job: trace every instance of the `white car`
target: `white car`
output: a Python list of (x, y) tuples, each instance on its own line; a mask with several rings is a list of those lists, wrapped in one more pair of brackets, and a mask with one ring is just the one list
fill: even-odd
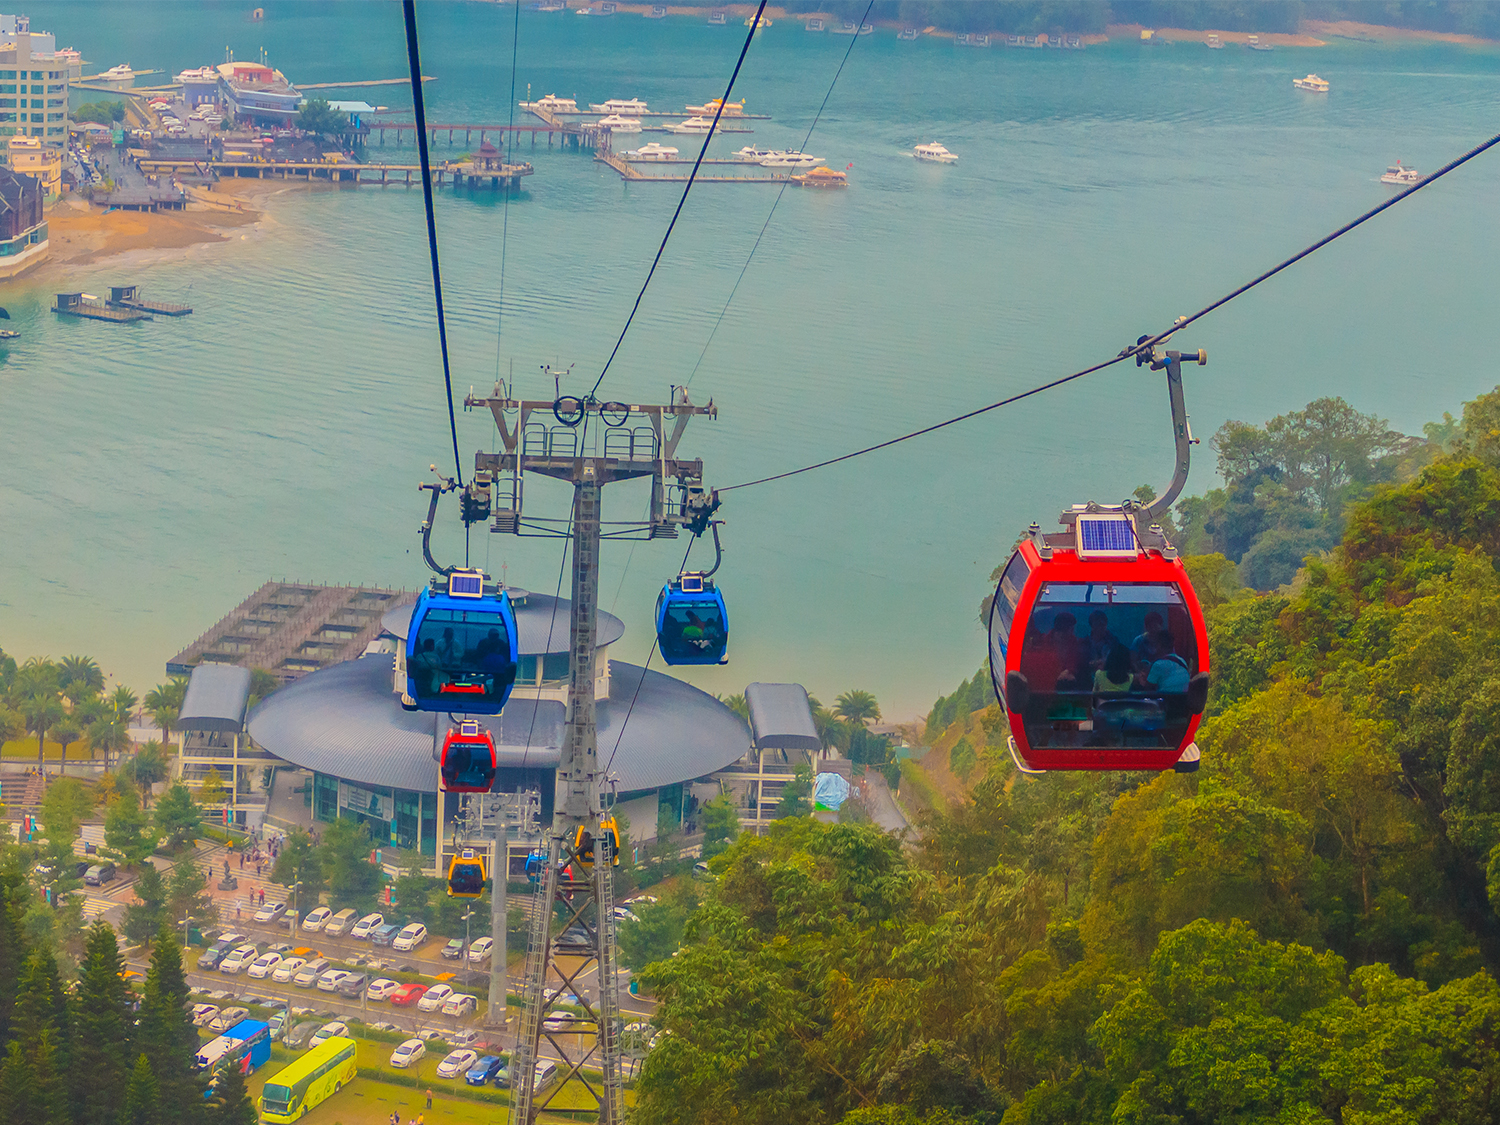
[(229, 1007), (221, 1010), (218, 1015), (208, 1025), (210, 1031), (219, 1032), (226, 1031), (248, 1017), (248, 1009), (241, 1007)]
[(334, 914), (330, 907), (318, 907), (307, 914), (302, 923), (302, 929), (307, 932), (320, 932)]
[(279, 966), (282, 960), (280, 953), (268, 952), (256, 959), (247, 969), (247, 976), (253, 979), (263, 979), (271, 975), (274, 970)]
[(347, 1037), (349, 1033), (348, 1025), (341, 1021), (333, 1021), (322, 1026), (310, 1039), (308, 1045), (309, 1049), (316, 1047), (329, 1039), (337, 1037)]
[(353, 976), (349, 971), (337, 969), (330, 969), (323, 973), (317, 980), (317, 987), (319, 991), (334, 992), (342, 981)]
[(470, 1049), (458, 1049), (450, 1052), (437, 1066), (436, 1075), (440, 1078), (455, 1078), (468, 1072), (479, 1059), (477, 1051)]
[(470, 963), (478, 964), (490, 958), (493, 948), (493, 939), (489, 937), (482, 937), (472, 941), (467, 954), (467, 958)]
[(439, 1010), (447, 999), (453, 995), (453, 989), (445, 984), (437, 984), (427, 990), (418, 1001), (417, 1006), (419, 1010), (429, 1012)]
[(384, 924), (384, 915), (379, 913), (373, 913), (360, 918), (355, 924), (350, 934), (352, 939), (367, 940), (372, 932)]
[(542, 1023), (543, 1030), (554, 1032), (568, 1032), (581, 1030), (584, 1018), (565, 1011), (555, 1010), (547, 1014)]
[(639, 918), (629, 908), (622, 906), (617, 906), (612, 910), (616, 921), (639, 922)]
[(421, 923), (411, 923), (404, 927), (395, 937), (392, 941), (392, 948), (397, 951), (410, 951), (426, 942), (427, 938), (426, 926)]
[(477, 1009), (477, 998), (467, 994), (453, 994), (444, 1001), (441, 1010), (443, 1015), (447, 1016), (462, 1017), (473, 1014)]
[(285, 903), (277, 902), (265, 902), (254, 915), (254, 921), (258, 923), (272, 923), (278, 921), (285, 913), (287, 908)]
[(220, 1009), (215, 1005), (204, 1003), (200, 1003), (193, 1006), (192, 1011), (192, 1021), (195, 1027), (205, 1027), (218, 1016)]
[(275, 983), (290, 983), (295, 975), (307, 964), (306, 959), (299, 957), (289, 957), (282, 960), (272, 973), (271, 978)]
[(259, 952), (254, 945), (244, 945), (232, 950), (219, 965), (219, 971), (224, 974), (231, 975), (236, 975), (251, 964), (259, 956)]
[(294, 985), (300, 987), (313, 987), (317, 982), (320, 976), (329, 969), (329, 960), (320, 957), (305, 964), (302, 968), (298, 969), (292, 979)]
[(412, 1038), (402, 1042), (393, 1052), (389, 1059), (391, 1067), (404, 1068), (413, 1063), (420, 1061), (426, 1054), (426, 1045), (421, 1039)]
[(366, 993), (367, 998), (372, 1001), (383, 1001), (388, 999), (400, 986), (399, 982), (385, 978), (379, 978), (371, 981), (367, 988)]
[(465, 1048), (475, 1046), (478, 1042), (481, 1036), (479, 1031), (474, 1029), (465, 1029), (459, 1031), (446, 1033), (445, 1037), (450, 1046), (457, 1048)]

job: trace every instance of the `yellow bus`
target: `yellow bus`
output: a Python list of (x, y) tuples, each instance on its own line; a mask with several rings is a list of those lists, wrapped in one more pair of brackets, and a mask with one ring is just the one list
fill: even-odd
[(259, 1105), (265, 1122), (293, 1122), (353, 1080), (357, 1072), (357, 1046), (351, 1038), (332, 1038), (314, 1048), (301, 1058), (270, 1077), (263, 1089)]

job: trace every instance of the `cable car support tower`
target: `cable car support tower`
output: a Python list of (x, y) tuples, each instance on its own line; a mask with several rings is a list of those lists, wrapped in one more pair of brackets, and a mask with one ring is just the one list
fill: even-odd
[[(477, 452), (472, 481), (461, 489), (465, 525), (490, 520), (491, 532), (573, 539), (569, 682), (565, 734), (558, 768), (554, 818), (547, 839), (547, 863), (539, 878), (526, 955), (523, 1003), (511, 1064), (512, 1125), (531, 1125), (569, 1079), (581, 1081), (598, 1102), (600, 1125), (620, 1125), (624, 1117), (621, 1041), (612, 870), (617, 859), (615, 835), (599, 831), (606, 814), (606, 780), (598, 756), (595, 701), (599, 554), (603, 539), (675, 539), (681, 526), (701, 535), (718, 505), (717, 495), (702, 488), (702, 460), (678, 459), (677, 448), (688, 422), (695, 416), (718, 417), (715, 405), (694, 406), (684, 388), (673, 387), (668, 405), (626, 404), (560, 395), (555, 400), (518, 400), (501, 381), (490, 397), (467, 396), (465, 410), (489, 409), (500, 433), (500, 452)], [(642, 478), (651, 478), (651, 504), (646, 520), (605, 523), (601, 517), (601, 493), (606, 484)], [(572, 520), (531, 517), (524, 510), (524, 482), (529, 472), (573, 485)], [(548, 986), (577, 995), (585, 1012), (565, 1031), (544, 1028)], [(557, 1081), (544, 1090), (535, 1089), (535, 1071), (545, 1041), (561, 1061)], [(591, 966), (598, 970), (598, 999), (592, 1003), (575, 984)], [(508, 875), (503, 845), (494, 877), (497, 895)], [(602, 1080), (584, 1076), (582, 1066), (591, 1062), (602, 1067)]]

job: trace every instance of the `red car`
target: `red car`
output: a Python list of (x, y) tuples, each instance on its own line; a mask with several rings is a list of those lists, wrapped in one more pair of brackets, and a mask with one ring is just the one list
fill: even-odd
[(415, 1004), (427, 990), (428, 986), (415, 983), (408, 983), (400, 987), (389, 997), (389, 1001), (392, 1005), (403, 1006), (409, 1006)]

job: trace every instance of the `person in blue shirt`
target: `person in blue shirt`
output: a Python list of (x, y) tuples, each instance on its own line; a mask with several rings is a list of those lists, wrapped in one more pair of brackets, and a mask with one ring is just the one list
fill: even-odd
[(1188, 690), (1190, 672), (1186, 661), (1175, 653), (1173, 637), (1169, 631), (1163, 629), (1157, 632), (1153, 639), (1154, 657), (1144, 677), (1143, 686), (1165, 693), (1182, 693)]

